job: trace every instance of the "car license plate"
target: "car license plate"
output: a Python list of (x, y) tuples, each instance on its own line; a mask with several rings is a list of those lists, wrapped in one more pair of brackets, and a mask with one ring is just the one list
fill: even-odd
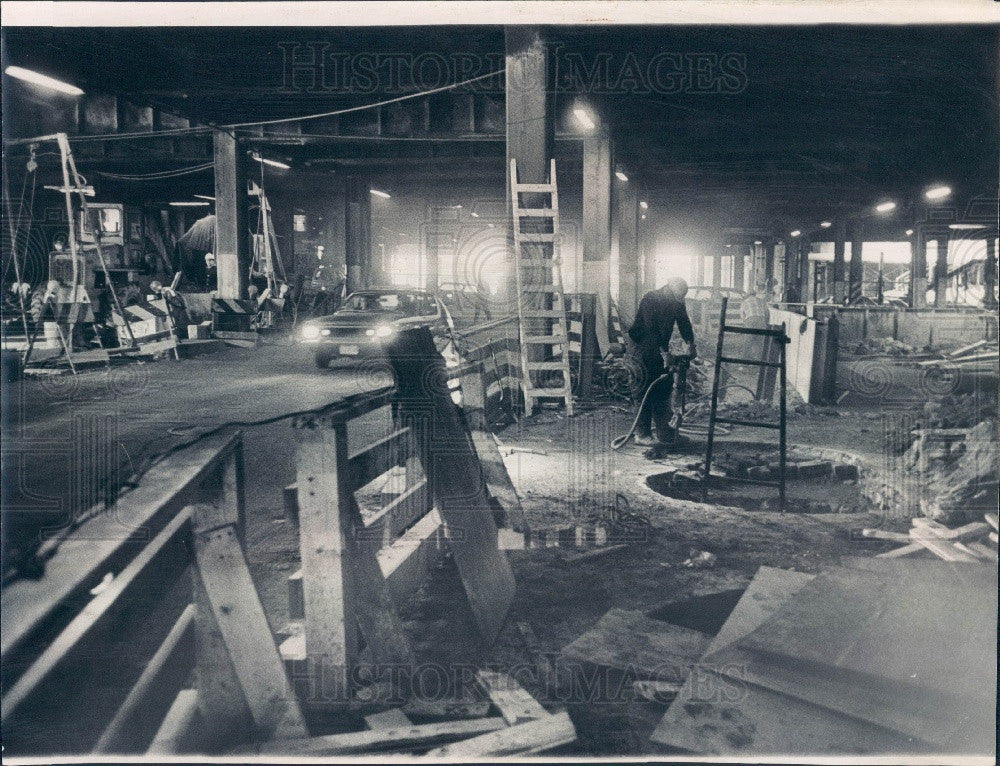
[(360, 350), (358, 345), (341, 345), (339, 348), (341, 354), (346, 355), (358, 355)]

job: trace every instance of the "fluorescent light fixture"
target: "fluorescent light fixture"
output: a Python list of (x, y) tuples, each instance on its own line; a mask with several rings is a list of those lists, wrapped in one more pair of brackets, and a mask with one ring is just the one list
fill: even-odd
[(375, 196), (380, 198), (387, 199), (391, 198), (391, 195), (389, 193), (376, 189), (370, 189), (370, 193)]
[(948, 228), (954, 230), (975, 230), (985, 228), (986, 224), (962, 223), (957, 223), (953, 224), (950, 224)]
[(650, 207), (647, 201), (644, 200), (639, 202), (639, 205), (642, 210), (646, 210)]
[(832, 222), (828, 221), (824, 221), (820, 223), (820, 226), (825, 229), (825, 228), (829, 228), (832, 226)]
[(577, 107), (573, 109), (573, 113), (578, 122), (587, 130), (592, 130), (597, 126), (589, 111), (582, 107)]
[(801, 231), (797, 229), (790, 232), (790, 236), (792, 237), (796, 237), (800, 236), (801, 232)]
[(732, 246), (731, 242), (730, 243), (725, 244), (726, 249), (727, 248), (731, 248)]
[(754, 245), (761, 245), (764, 243), (760, 240), (755, 240), (754, 243)]
[(196, 195), (192, 195), (197, 199), (212, 201), (215, 201), (215, 197), (206, 195), (194, 194)]
[(627, 182), (629, 180), (627, 175), (621, 170), (617, 170), (615, 173), (616, 178), (623, 182)]
[(643, 214), (640, 216), (641, 220), (646, 220), (647, 216), (644, 214)]
[(878, 212), (883, 213), (890, 212), (896, 208), (896, 203), (892, 201), (886, 201), (876, 205), (875, 210)]
[(169, 206), (178, 207), (207, 207), (210, 203), (206, 201), (173, 201), (169, 202)]
[(943, 199), (951, 195), (952, 190), (949, 186), (944, 185), (933, 187), (927, 190), (924, 195), (927, 200), (938, 200)]
[(470, 214), (471, 217), (476, 218), (480, 217), (478, 213), (474, 211), (473, 210)]
[(74, 96), (79, 96), (83, 94), (83, 90), (75, 86), (31, 70), (16, 66), (9, 66), (3, 71), (10, 76), (36, 85), (54, 90), (66, 94)]
[(908, 236), (912, 236), (914, 232), (912, 229), (908, 229), (905, 231), (905, 235)]
[(263, 164), (282, 169), (290, 169), (291, 166), (285, 163), (267, 158), (265, 158), (258, 154), (255, 153), (251, 156), (257, 161)]

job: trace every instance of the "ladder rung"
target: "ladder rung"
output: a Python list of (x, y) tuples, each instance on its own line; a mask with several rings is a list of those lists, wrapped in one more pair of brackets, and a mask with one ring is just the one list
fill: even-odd
[(523, 183), (517, 183), (514, 187), (518, 193), (554, 193), (556, 189), (554, 184), (540, 183), (541, 184)]
[(729, 333), (752, 335), (770, 337), (781, 339), (785, 338), (783, 330), (774, 330), (759, 328), (754, 328), (738, 326), (727, 326), (722, 327), (724, 332)]
[(778, 423), (767, 423), (731, 418), (718, 417), (714, 418), (714, 423), (720, 423), (734, 425), (739, 425), (753, 427), (775, 429), (780, 429), (781, 425)]
[(773, 362), (758, 360), (752, 360), (737, 358), (722, 356), (719, 360), (724, 363), (732, 363), (767, 367), (780, 368), (781, 364), (777, 362)]
[(570, 398), (572, 395), (571, 389), (567, 387), (559, 388), (528, 388), (526, 392), (529, 397), (534, 398), (550, 397), (553, 398)]
[(518, 241), (523, 242), (550, 243), (555, 242), (556, 235), (552, 233), (541, 233), (519, 232), (516, 234)]
[(525, 336), (524, 341), (527, 344), (537, 344), (541, 345), (556, 344), (562, 344), (567, 342), (567, 338), (565, 336), (553, 335), (540, 335), (536, 336)]
[(558, 213), (554, 208), (521, 208), (519, 207), (514, 209), (515, 216), (520, 217), (553, 217)]
[(528, 311), (522, 311), (522, 318), (565, 318), (565, 312), (560, 310), (530, 310)]
[(529, 362), (527, 366), (529, 370), (564, 370), (568, 369), (568, 363), (560, 361), (561, 362)]

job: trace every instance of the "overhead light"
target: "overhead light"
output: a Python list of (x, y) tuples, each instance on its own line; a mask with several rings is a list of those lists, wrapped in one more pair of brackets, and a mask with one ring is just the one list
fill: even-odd
[(495, 228), (495, 224), (493, 223), (489, 223), (487, 224), (489, 228)]
[(754, 243), (754, 245), (761, 245), (764, 243), (760, 240), (755, 240)]
[(215, 197), (206, 195), (195, 194), (194, 197), (198, 199), (211, 201), (215, 201)]
[(648, 202), (643, 200), (639, 202), (639, 205), (642, 210), (647, 210), (649, 206)]
[(471, 217), (476, 218), (480, 217), (479, 213), (472, 211), (470, 214)]
[(957, 223), (953, 224), (950, 224), (948, 228), (954, 230), (975, 230), (985, 228), (985, 224), (961, 223)]
[(730, 243), (725, 244), (726, 249), (727, 248), (731, 248), (732, 246), (731, 242)]
[(79, 96), (83, 94), (83, 90), (75, 86), (31, 70), (16, 66), (9, 66), (3, 71), (10, 76), (39, 86), (48, 88), (63, 93), (74, 96)]
[(829, 228), (832, 226), (832, 222), (828, 221), (824, 221), (819, 224), (823, 228)]
[(796, 237), (800, 236), (801, 232), (801, 231), (796, 229), (790, 232), (790, 236), (792, 237)]
[(392, 198), (389, 193), (376, 189), (370, 189), (370, 193), (374, 196), (386, 199)]
[(890, 212), (896, 208), (896, 203), (892, 201), (886, 201), (876, 205), (875, 210), (881, 213)]
[(924, 195), (927, 200), (938, 200), (943, 199), (951, 195), (952, 190), (949, 186), (944, 185), (933, 187), (927, 190)]
[(642, 214), (640, 217), (641, 220), (646, 220), (647, 217), (646, 214)]
[(290, 169), (291, 166), (282, 162), (263, 157), (255, 152), (252, 156), (257, 161), (263, 164), (282, 169)]
[(577, 107), (573, 109), (573, 113), (578, 122), (587, 130), (592, 130), (596, 127), (596, 123), (588, 111), (588, 110), (582, 107)]
[(629, 180), (627, 175), (621, 170), (617, 170), (615, 173), (616, 178), (623, 182), (627, 182)]
[(178, 207), (205, 207), (209, 206), (210, 202), (194, 201), (172, 201), (168, 202), (169, 206)]
[(905, 235), (908, 236), (912, 236), (914, 232), (912, 229), (908, 229), (905, 231)]

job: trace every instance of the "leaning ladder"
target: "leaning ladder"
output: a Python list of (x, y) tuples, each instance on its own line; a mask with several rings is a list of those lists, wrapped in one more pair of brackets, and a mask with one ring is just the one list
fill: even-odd
[[(739, 480), (749, 483), (779, 487), (779, 509), (784, 512), (786, 500), (786, 345), (789, 341), (783, 324), (777, 329), (751, 328), (726, 324), (728, 298), (723, 297), (721, 305), (719, 328), (708, 428), (706, 454), (702, 477), (703, 501), (707, 502), (712, 475), (711, 468), (716, 423), (779, 430), (779, 476), (777, 481), (747, 478)], [(721, 417), (717, 415), (721, 370), (723, 363), (741, 364), (777, 368), (779, 377), (779, 421), (775, 423)], [(755, 360), (723, 356), (725, 333), (760, 336), (776, 344), (779, 350), (779, 361), (775, 362), (768, 358), (769, 343), (765, 343), (765, 359)]]
[[(567, 415), (572, 415), (573, 409), (566, 310), (559, 264), (559, 210), (555, 160), (550, 160), (549, 183), (518, 183), (516, 159), (512, 158), (510, 164), (511, 201), (513, 220), (513, 234), (523, 394), (526, 415), (530, 416), (540, 399), (563, 399)], [(540, 206), (528, 206), (528, 202), (543, 197)], [(524, 202), (520, 195), (530, 195)]]

